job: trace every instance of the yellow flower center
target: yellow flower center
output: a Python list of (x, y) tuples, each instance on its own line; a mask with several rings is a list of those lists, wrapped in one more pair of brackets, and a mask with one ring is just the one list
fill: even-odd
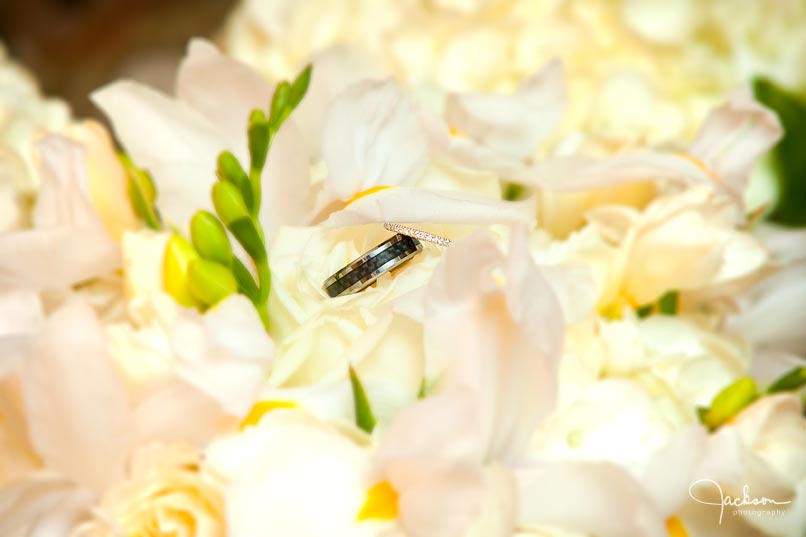
[(362, 191), (356, 194), (351, 198), (347, 201), (345, 207), (349, 205), (362, 198), (393, 187), (390, 185), (380, 185), (378, 186), (372, 187)]
[(394, 519), (398, 516), (398, 494), (388, 481), (382, 481), (370, 488), (365, 501), (357, 516), (358, 521), (373, 519), (389, 520)]
[(266, 413), (281, 408), (287, 408), (289, 409), (298, 408), (298, 406), (295, 402), (278, 400), (270, 400), (266, 401), (261, 401), (255, 404), (240, 425), (239, 429), (243, 430), (247, 428), (258, 424)]
[(449, 127), (449, 134), (453, 137), (459, 137), (463, 136), (463, 133), (457, 128), (453, 126)]
[(674, 516), (666, 519), (666, 528), (668, 532), (669, 537), (688, 537), (688, 534), (684, 526), (678, 516)]

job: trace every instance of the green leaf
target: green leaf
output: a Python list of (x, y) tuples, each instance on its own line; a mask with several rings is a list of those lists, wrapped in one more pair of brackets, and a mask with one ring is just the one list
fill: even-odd
[(256, 109), (250, 113), (248, 129), (248, 135), (250, 158), (250, 173), (259, 175), (265, 164), (269, 147), (270, 135), (269, 123), (263, 111)]
[(232, 249), (226, 232), (223, 226), (216, 216), (207, 211), (199, 210), (194, 215), (190, 224), (192, 242), (197, 252), (204, 258), (224, 265), (228, 265), (232, 257)]
[(289, 102), (292, 109), (297, 107), (307, 92), (309, 86), (312, 73), (312, 65), (308, 64), (305, 68), (297, 77), (291, 86), (289, 98)]
[(653, 304), (646, 304), (648, 305), (641, 306), (636, 309), (636, 313), (639, 318), (645, 318), (652, 314), (654, 306)]
[(754, 84), (755, 96), (759, 101), (776, 112), (783, 126), (784, 136), (771, 152), (772, 164), (777, 176), (779, 192), (777, 202), (769, 215), (769, 219), (780, 224), (795, 226), (806, 226), (806, 151), (802, 148), (806, 138), (806, 99), (784, 90), (767, 79), (755, 79)]
[(659, 313), (667, 315), (675, 315), (678, 310), (678, 305), (679, 293), (676, 291), (670, 291), (662, 295), (658, 301), (658, 307)]
[[(238, 241), (254, 261), (258, 263), (265, 261), (267, 256), (265, 246), (258, 230), (253, 220), (247, 216), (229, 223), (228, 227)], [(265, 285), (261, 280), (261, 286)]]
[(370, 433), (374, 430), (376, 423), (376, 419), (374, 416), (364, 388), (354, 369), (350, 365), (349, 370), (349, 375), (353, 393), (356, 424), (365, 432)]
[(215, 262), (204, 259), (196, 259), (190, 262), (188, 270), (188, 281), (190, 292), (195, 299), (206, 306), (212, 306), (229, 296), (237, 292), (238, 286), (236, 279), (228, 267)]
[(767, 390), (767, 393), (776, 393), (786, 391), (795, 391), (806, 385), (806, 367), (796, 367), (783, 375), (773, 382)]
[(235, 156), (230, 151), (224, 151), (218, 156), (216, 174), (220, 180), (229, 182), (238, 187), (244, 200), (245, 204), (252, 214), (256, 214), (257, 209), (253, 194), (253, 190), (248, 176)]
[(245, 218), (249, 218), (250, 214), (245, 204), (243, 197), (239, 188), (229, 182), (218, 182), (213, 185), (212, 192), (212, 198), (215, 209), (218, 215), (228, 228), (233, 221)]
[(731, 384), (720, 392), (714, 399), (710, 407), (701, 417), (701, 421), (711, 430), (715, 430), (732, 418), (757, 399), (758, 395), (757, 389), (753, 379), (749, 377), (744, 377)]
[(421, 381), (417, 396), (418, 399), (424, 399), (426, 396), (427, 388), (427, 384), (426, 379), (424, 376)]
[(251, 273), (248, 269), (237, 257), (233, 257), (231, 263), (232, 271), (238, 283), (239, 292), (247, 296), (253, 303), (258, 304), (260, 297), (260, 293), (257, 285)]

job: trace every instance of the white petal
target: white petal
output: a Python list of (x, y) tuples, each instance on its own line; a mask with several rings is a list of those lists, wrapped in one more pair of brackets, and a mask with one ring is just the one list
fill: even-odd
[(513, 95), (504, 95), (473, 93), (448, 95), (445, 116), (450, 126), (481, 144), (507, 156), (525, 158), (533, 155), (539, 143), (557, 128), (564, 112), (566, 100), (562, 64), (555, 59), (538, 73), (525, 81)]
[(426, 163), (427, 147), (414, 100), (394, 82), (388, 81), (364, 81), (351, 86), (332, 101), (325, 123), (322, 145), (322, 154), (328, 168), (328, 175), (323, 185), (330, 198), (346, 201), (356, 194), (373, 187), (383, 185), (408, 185), (417, 180)]
[(355, 520), (365, 499), (366, 491), (372, 483), (367, 481), (368, 465), (365, 450), (337, 431), (303, 412), (276, 409), (265, 417), (259, 425), (247, 429), (239, 435), (222, 439), (210, 447), (207, 459), (211, 467), (227, 477), (231, 483), (225, 493), (229, 534), (234, 536), (283, 535), (299, 537), (319, 537), (324, 535), (350, 536), (363, 534)]

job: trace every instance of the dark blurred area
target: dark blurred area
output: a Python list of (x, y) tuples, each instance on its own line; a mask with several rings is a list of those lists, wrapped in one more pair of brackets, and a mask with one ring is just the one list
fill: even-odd
[(0, 0), (0, 38), (12, 56), (35, 74), (45, 94), (62, 97), (70, 103), (76, 116), (100, 116), (87, 97), (91, 91), (108, 82), (120, 77), (135, 78), (167, 91), (172, 90), (175, 67), (184, 52), (188, 39), (195, 36), (214, 36), (236, 1), (232, 0)]

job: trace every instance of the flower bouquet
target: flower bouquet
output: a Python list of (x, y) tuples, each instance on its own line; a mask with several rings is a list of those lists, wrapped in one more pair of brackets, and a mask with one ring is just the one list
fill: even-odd
[(569, 2), (454, 0), (299, 2), (245, 0), (234, 12), (215, 43), (194, 38), (177, 70), (173, 95), (130, 80), (113, 81), (90, 96), (111, 125), (75, 118), (61, 101), (42, 97), (30, 75), (2, 53), (0, 71), (0, 536), (126, 536), (641, 537), (806, 535), (806, 247), (803, 143), (806, 137), (804, 8), (799, 3)]

